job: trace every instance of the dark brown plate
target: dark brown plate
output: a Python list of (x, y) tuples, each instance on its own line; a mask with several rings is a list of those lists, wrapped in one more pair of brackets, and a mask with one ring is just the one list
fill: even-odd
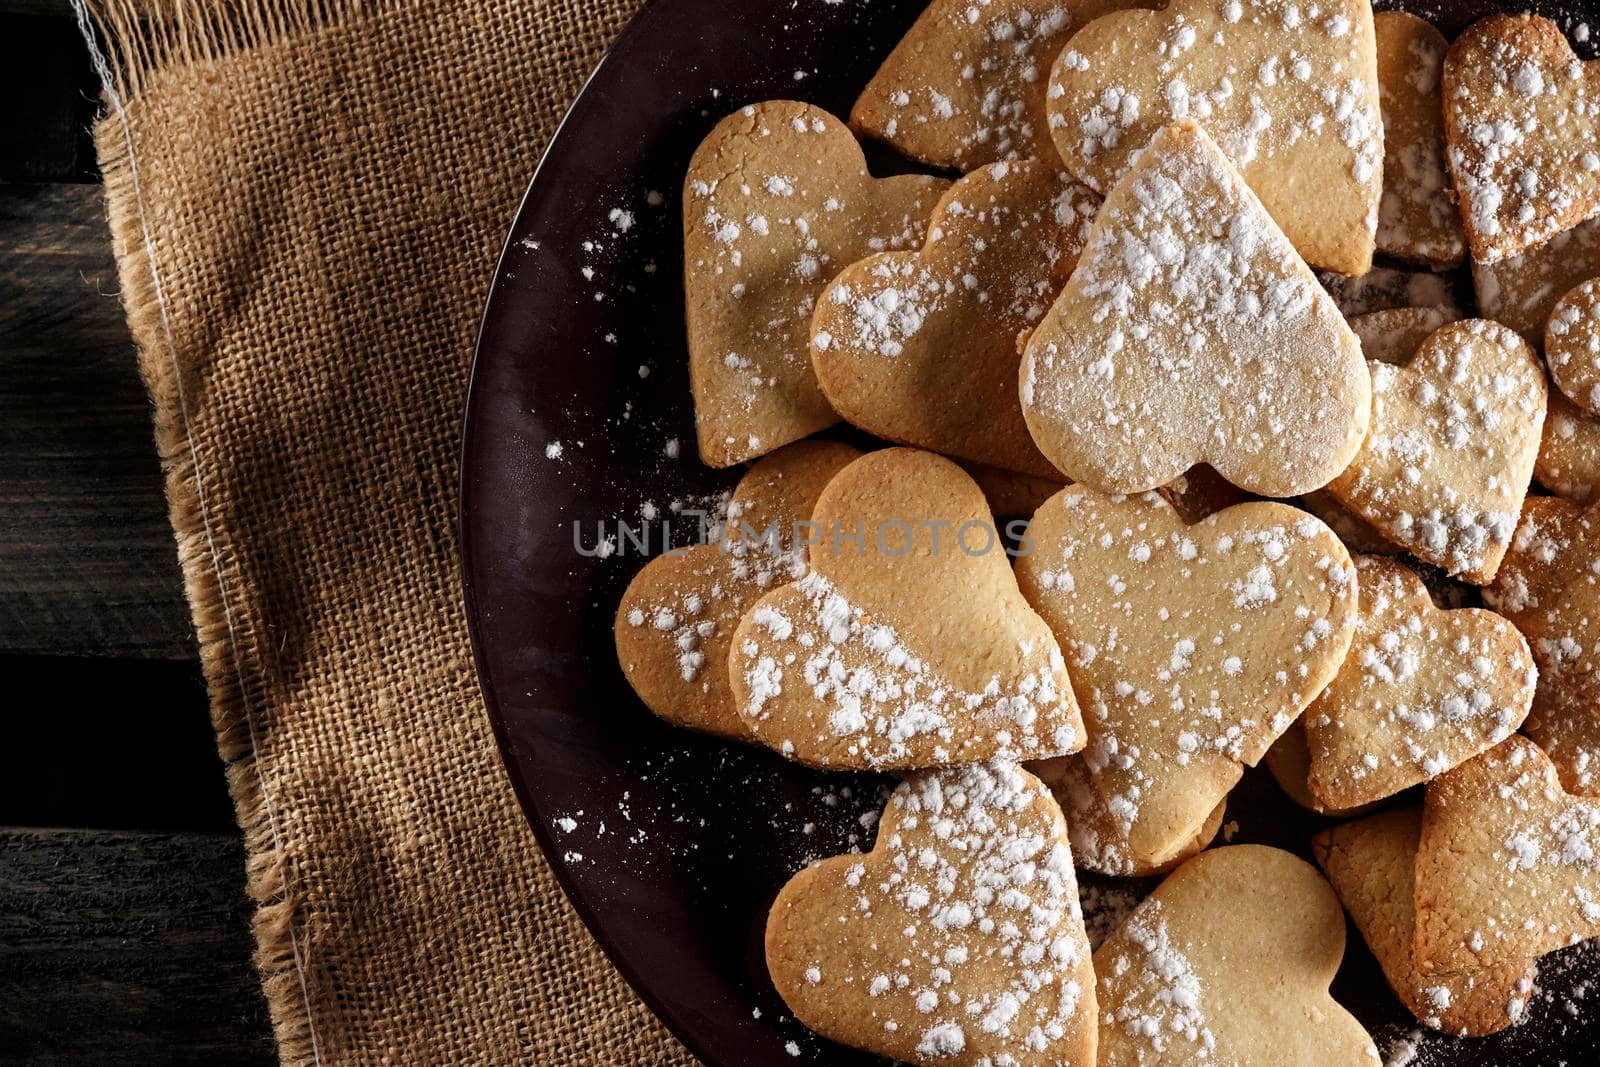
[[(597, 523), (639, 519), (642, 504), (702, 499), (736, 480), (700, 466), (695, 453), (682, 317), (680, 186), (692, 149), (719, 118), (743, 104), (776, 97), (800, 98), (840, 114), (924, 4), (915, 0), (654, 0), (635, 18), (589, 81), (538, 168), (511, 229), (483, 319), (467, 410), (462, 471), (461, 538), (467, 607), (481, 684), (508, 770), (532, 829), (576, 908), (619, 969), (685, 1044), (713, 1065), (793, 1064), (785, 1043), (794, 1042), (803, 1062), (882, 1063), (819, 1039), (789, 1017), (766, 976), (760, 943), (768, 904), (790, 875), (810, 860), (872, 843), (856, 819), (881, 804), (880, 779), (808, 771), (755, 748), (713, 741), (665, 726), (642, 707), (620, 675), (610, 633), (614, 605), (645, 556), (627, 550), (602, 560), (574, 550), (574, 522), (592, 547)], [(1546, 962), (1530, 1022), (1497, 1038), (1468, 1042), (1431, 1037), (1419, 1065), (1600, 1060), (1600, 1023), (1568, 1011), (1566, 994), (1599, 968), (1583, 946)], [(1264, 841), (1301, 852), (1320, 821), (1291, 804), (1260, 771), (1250, 773), (1228, 802), (1237, 841)], [(1371, 1028), (1382, 1050), (1415, 1027), (1354, 933), (1334, 992)], [(1442, 1), (1411, 6), (1452, 34), (1497, 4)], [(1581, 12), (1600, 29), (1593, 1), (1545, 10)], [(614, 208), (633, 214), (625, 233), (610, 216)], [(880, 152), (874, 167), (907, 169)], [(1110, 879), (1088, 878), (1090, 889), (1115, 886)], [(683, 446), (677, 459), (665, 454), (671, 438)]]

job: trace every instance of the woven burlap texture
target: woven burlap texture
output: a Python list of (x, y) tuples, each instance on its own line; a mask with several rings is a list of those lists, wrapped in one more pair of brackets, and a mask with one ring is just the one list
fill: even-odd
[(151, 397), (170, 506), (229, 779), (246, 839), (260, 971), (285, 1062), (652, 1064), (692, 1062), (612, 970), (562, 896), (517, 808), (479, 700), (462, 609), (454, 526), (459, 429), (474, 336), (494, 262), (522, 190), (558, 118), (638, 0), (468, 0), (367, 4), (346, 0), (89, 1), (107, 59), (107, 111), (95, 130), (125, 302)]

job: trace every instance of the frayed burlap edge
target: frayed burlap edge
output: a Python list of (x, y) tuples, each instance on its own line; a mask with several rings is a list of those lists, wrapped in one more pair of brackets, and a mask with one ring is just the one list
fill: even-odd
[(245, 679), (257, 676), (253, 634), (229, 605), (239, 577), (216, 542), (207, 509), (204, 474), (190, 437), (184, 379), (170, 331), (156, 256), (157, 237), (148, 226), (129, 116), (145, 86), (158, 72), (221, 59), (390, 4), (345, 0), (310, 0), (292, 10), (261, 0), (74, 0), (75, 11), (103, 86), (105, 109), (93, 132), (103, 179), (107, 213), (122, 298), (145, 384), (153, 403), (154, 434), (184, 583), (196, 630), (214, 727), (247, 853), (246, 892), (254, 904), (255, 959), (282, 1061), (320, 1063), (309, 976), (296, 932), (303, 920), (279, 835), (271, 794), (257, 764), (256, 703)]
[(403, 6), (403, 0), (300, 0), (291, 4), (276, 0), (72, 0), (84, 26), (97, 32), (107, 79), (105, 88), (127, 102), (139, 96), (152, 76), (163, 70), (219, 60), (340, 22), (361, 13)]

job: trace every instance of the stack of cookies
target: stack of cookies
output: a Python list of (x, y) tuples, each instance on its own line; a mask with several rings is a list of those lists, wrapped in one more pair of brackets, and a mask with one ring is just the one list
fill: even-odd
[[(726, 117), (694, 154), (684, 192), (686, 313), (700, 458), (715, 468), (747, 463), (718, 542), (653, 559), (624, 593), (614, 632), (624, 672), (650, 710), (676, 724), (759, 745), (815, 768), (897, 773), (871, 852), (829, 858), (796, 873), (772, 906), (765, 943), (770, 977), (797, 1019), (836, 1041), (916, 1064), (1377, 1063), (1372, 1038), (1328, 993), (1351, 917), (1420, 1024), (1460, 1036), (1495, 1033), (1522, 1018), (1542, 954), (1600, 933), (1600, 185), (1600, 67), (1579, 62), (1560, 27), (1532, 16), (1486, 18), (1451, 43), (1425, 21), (1355, 0), (1175, 0), (1159, 12), (1133, 0), (934, 0), (860, 95), (846, 123), (806, 103), (769, 100)], [(1293, 800), (1329, 817), (1301, 858), (1258, 845), (1210, 848), (1242, 769), (1264, 760)], [(1091, 953), (1075, 880), (1079, 870), (1166, 879)], [(857, 136), (959, 177), (870, 175)], [(843, 420), (890, 445), (872, 450), (813, 436)], [(1441, 274), (1471, 260), (1471, 287)]]

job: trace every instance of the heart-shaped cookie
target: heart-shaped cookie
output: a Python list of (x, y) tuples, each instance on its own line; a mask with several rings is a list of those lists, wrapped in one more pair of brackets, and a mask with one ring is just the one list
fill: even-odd
[(1424, 976), (1418, 973), (1411, 957), (1415, 926), (1414, 867), (1421, 835), (1422, 811), (1418, 806), (1387, 811), (1322, 831), (1311, 841), (1314, 855), (1381, 966), (1392, 989), (1417, 1019), (1432, 1028), (1463, 1036), (1485, 1036), (1520, 1022), (1533, 991), (1537, 968), (1532, 960), (1514, 961), (1455, 975)]
[(726, 664), (734, 630), (747, 607), (767, 590), (800, 577), (805, 571), (803, 555), (794, 550), (794, 527), (810, 520), (814, 503), (832, 477), (862, 453), (837, 442), (803, 441), (784, 447), (754, 465), (741, 480), (729, 500), (727, 530), (721, 542), (670, 551), (651, 560), (634, 578), (620, 600), (613, 635), (624, 674), (649, 709), (672, 723), (729, 737), (747, 738), (750, 732), (733, 704)]
[(1043, 476), (1058, 476), (1033, 443), (1019, 407), (1017, 336), (1036, 325), (1072, 271), (1099, 198), (1044, 163), (1022, 162), (990, 164), (962, 178), (947, 192), (932, 215), (927, 244), (919, 251), (881, 253), (846, 267), (820, 297), (812, 323), (811, 354), (818, 381), (835, 410), (847, 420), (879, 436), (972, 461)]
[(1345, 917), (1331, 888), (1311, 865), (1284, 851), (1257, 845), (1237, 845), (1203, 852), (1173, 872), (1094, 953), (1100, 1008), (1100, 1067), (1179, 1065), (1379, 1064), (1376, 1049), (1360, 1023), (1331, 997), (1328, 987), (1344, 955)]
[(1562, 497), (1529, 497), (1524, 504), (1520, 523), (1494, 582), (1483, 589), (1484, 602), (1528, 633), (1540, 612), (1551, 605), (1568, 585), (1600, 563), (1600, 505), (1586, 509)]
[(1212, 141), (1197, 125), (1185, 122), (1163, 129), (1112, 189), (1091, 230), (1077, 269), (1025, 347), (1022, 369), (1023, 412), (1038, 448), (1067, 476), (1108, 492), (1141, 492), (1166, 484), (1205, 461), (1232, 484), (1264, 496), (1293, 496), (1319, 488), (1346, 467), (1366, 434), (1371, 384), (1358, 342), (1332, 302)]
[(1113, 876), (1141, 877), (1165, 873), (1207, 847), (1221, 828), (1227, 801), (1220, 801), (1188, 838), (1180, 843), (1171, 855), (1137, 856), (1130, 850), (1120, 822), (1110, 811), (1083, 763), (1081, 753), (1031, 763), (1026, 767), (1049, 787), (1061, 807), (1066, 818), (1075, 862), (1078, 867)]
[(1600, 802), (1565, 794), (1550, 760), (1531, 740), (1517, 735), (1429, 783), (1426, 794), (1423, 825), (1415, 869), (1416, 927), (1412, 950), (1417, 970), (1424, 975), (1470, 973), (1484, 968), (1525, 961), (1600, 933)]
[(921, 244), (929, 213), (949, 183), (926, 175), (873, 179), (856, 140), (844, 125), (823, 110), (794, 101), (769, 101), (741, 109), (718, 124), (696, 150), (686, 175), (683, 202), (686, 314), (697, 435), (702, 461), (714, 467), (728, 466), (765, 453), (829, 425), (838, 420), (816, 382), (809, 354), (810, 319), (816, 299), (837, 269), (874, 252)]
[(1173, 856), (1238, 780), (1244, 765), (1253, 765), (1333, 677), (1349, 648), (1356, 617), (1357, 589), (1353, 564), (1340, 542), (1318, 519), (1284, 504), (1238, 504), (1190, 526), (1160, 496), (1111, 497), (1072, 486), (1047, 502), (1027, 529), (1032, 551), (1017, 560), (1018, 585), (1060, 639), (1089, 734), (1083, 761), (1136, 859)]
[(1023, 159), (1055, 160), (1057, 154), (1046, 125), (1045, 96), (1050, 66), (1068, 39), (1085, 23), (1109, 11), (1135, 6), (1131, 0), (933, 0), (884, 62), (852, 107), (850, 123), (857, 132), (886, 142), (908, 156), (939, 167), (970, 171), (987, 163)]
[(1435, 607), (1423, 582), (1408, 568), (1394, 560), (1364, 555), (1355, 559), (1361, 604), (1353, 642), (1339, 673), (1308, 708), (1303, 718), (1310, 759), (1308, 786), (1327, 808), (1348, 809), (1379, 800), (1432, 778), (1503, 741), (1523, 723), (1532, 702), (1537, 674), (1528, 644), (1512, 623), (1493, 612), (1477, 609), (1442, 611)]
[(1173, 121), (1195, 119), (1214, 137), (1303, 259), (1314, 266), (1357, 276), (1370, 268), (1382, 181), (1382, 133), (1371, 6), (1364, 0), (1331, 0), (1312, 11), (1288, 0), (1175, 0), (1160, 11), (1126, 11), (1107, 15), (1078, 32), (1052, 68), (1048, 107), (1051, 133), (1070, 171), (1097, 191), (1106, 192), (1119, 182), (1154, 134)]
[(1492, 580), (1514, 532), (1538, 452), (1547, 392), (1543, 369), (1531, 348), (1513, 331), (1484, 319), (1452, 323), (1431, 334), (1406, 367), (1372, 362), (1373, 408), (1371, 431), (1360, 453), (1328, 487), (1331, 493), (1388, 537), (1424, 560), (1477, 585)]
[(1548, 19), (1531, 15), (1493, 15), (1470, 26), (1448, 50), (1443, 71), (1444, 126), (1450, 164), (1473, 259), (1492, 263), (1538, 244), (1600, 212), (1600, 144), (1595, 137), (1600, 121), (1600, 65), (1580, 63), (1559, 27)]
[(836, 475), (814, 507), (810, 570), (804, 579), (769, 592), (748, 609), (735, 632), (729, 664), (736, 707), (760, 741), (799, 761), (821, 767), (902, 769), (952, 765), (994, 758), (1039, 758), (1077, 751), (1083, 744), (1082, 722), (1056, 639), (1022, 596), (985, 500), (975, 483), (953, 463), (927, 452), (898, 448), (867, 454)]
[(1095, 1063), (1096, 1011), (1093, 976), (1065, 823), (1049, 791), (1033, 775), (1004, 763), (914, 774), (897, 788), (884, 810), (872, 852), (824, 859), (793, 876), (772, 905), (766, 929), (766, 964), (778, 992), (799, 1021), (834, 1040), (912, 1064), (969, 1065), (1008, 1063), (1024, 1067)]
[(1565, 294), (1555, 306), (1547, 323), (1544, 352), (1552, 379), (1569, 400), (1590, 414), (1600, 413), (1600, 276), (1587, 280)]
[(1349, 325), (1360, 341), (1363, 353), (1368, 360), (1400, 365), (1408, 364), (1429, 336), (1447, 324), (1461, 320), (1466, 316), (1450, 304), (1387, 309), (1349, 317)]
[(1600, 501), (1600, 416), (1592, 415), (1576, 407), (1558, 390), (1550, 390), (1547, 412), (1534, 469), (1534, 477), (1547, 489), (1582, 505)]
[(1549, 314), (1558, 298), (1583, 280), (1600, 275), (1600, 217), (1577, 225), (1524, 252), (1491, 264), (1472, 262), (1472, 275), (1480, 314), (1517, 330), (1531, 344), (1541, 344)]
[(1452, 198), (1446, 166), (1440, 82), (1447, 42), (1442, 33), (1423, 19), (1404, 12), (1388, 11), (1374, 15), (1378, 84), (1384, 136), (1383, 188), (1376, 237), (1378, 251), (1443, 268), (1459, 265), (1466, 251), (1460, 214)]
[(1530, 641), (1540, 668), (1539, 691), (1526, 732), (1548, 752), (1566, 789), (1585, 795), (1600, 795), (1600, 556), (1589, 555), (1581, 573), (1543, 608), (1532, 614), (1528, 626)]

